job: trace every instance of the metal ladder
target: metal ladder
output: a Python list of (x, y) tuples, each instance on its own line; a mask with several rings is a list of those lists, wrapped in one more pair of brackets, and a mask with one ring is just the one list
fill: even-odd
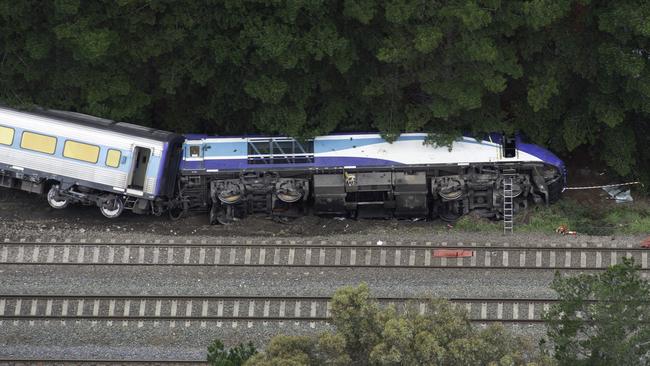
[(513, 190), (514, 178), (516, 175), (516, 170), (512, 169), (505, 169), (503, 172), (503, 224), (504, 234), (512, 234), (514, 227), (514, 203)]

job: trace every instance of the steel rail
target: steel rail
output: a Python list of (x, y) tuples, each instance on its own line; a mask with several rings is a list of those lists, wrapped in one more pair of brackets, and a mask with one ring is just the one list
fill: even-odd
[(174, 365), (208, 365), (207, 361), (201, 360), (154, 360), (136, 359), (132, 360), (116, 359), (85, 359), (63, 358), (14, 358), (0, 357), (0, 365), (8, 363), (13, 366), (19, 366), (23, 364), (30, 365), (46, 365), (53, 364), (76, 365), (88, 364), (91, 365)]
[[(330, 321), (331, 298), (322, 296), (215, 296), (115, 295), (0, 295), (0, 321), (34, 320), (57, 321), (76, 320), (99, 321), (155, 321), (184, 322), (199, 321), (204, 327), (206, 321), (216, 321), (218, 325), (225, 321), (240, 322), (309, 322), (312, 326), (316, 322), (326, 322)], [(558, 299), (526, 298), (519, 299), (487, 298), (448, 298), (449, 302), (466, 307), (470, 321), (481, 323), (497, 322), (510, 323), (541, 323), (543, 311), (547, 310)], [(398, 311), (412, 307), (424, 314), (429, 306), (429, 299), (425, 297), (380, 297), (375, 300), (382, 306), (396, 304)]]
[[(219, 264), (175, 263), (171, 264), (163, 263), (101, 263), (54, 262), (50, 263), (34, 262), (2, 262), (0, 265), (14, 265), (79, 266), (140, 266), (151, 267), (160, 266), (183, 267), (255, 267), (278, 268), (339, 268), (402, 269), (436, 269), (487, 270), (500, 270), (504, 269), (513, 270), (543, 270), (572, 271), (606, 271), (608, 267), (552, 266), (522, 266), (514, 265), (510, 266), (494, 265), (490, 266), (446, 265), (388, 265), (342, 264), (338, 265), (330, 264), (312, 264), (308, 265), (300, 264), (258, 264), (254, 263), (250, 264)], [(650, 271), (650, 268), (642, 268), (638, 271), (645, 272)]]
[[(259, 300), (282, 301), (331, 301), (332, 296), (273, 296), (253, 295), (249, 296), (233, 295), (124, 295), (60, 295), (38, 294), (31, 295), (9, 294), (0, 294), (0, 299), (47, 300), (47, 299), (58, 300), (109, 300), (113, 299), (128, 300), (207, 300), (215, 301), (222, 300)], [(558, 300), (554, 298), (477, 298), (452, 297), (454, 298), (444, 298), (451, 302), (472, 302), (479, 303), (486, 302), (490, 303), (509, 302), (531, 302), (546, 303), (557, 302)], [(403, 301), (429, 301), (431, 297), (423, 296), (421, 297), (374, 297), (373, 299), (380, 302)]]
[(450, 244), (446, 245), (438, 244), (425, 245), (421, 244), (349, 244), (320, 244), (313, 242), (309, 244), (297, 243), (276, 243), (258, 244), (241, 242), (233, 243), (175, 243), (163, 242), (158, 243), (144, 242), (53, 242), (47, 241), (37, 242), (33, 241), (27, 242), (0, 242), (0, 246), (16, 246), (67, 247), (94, 247), (101, 246), (138, 247), (179, 248), (214, 248), (218, 247), (233, 248), (253, 248), (258, 249), (262, 248), (285, 249), (334, 249), (338, 248), (349, 249), (368, 249), (372, 248), (379, 249), (439, 249), (462, 250), (494, 250), (535, 251), (567, 250), (574, 251), (615, 251), (650, 252), (649, 248), (633, 247), (602, 247), (564, 246), (528, 246), (492, 245)]
[[(101, 321), (235, 321), (252, 321), (275, 322), (327, 322), (331, 319), (328, 317), (297, 317), (293, 316), (285, 317), (242, 316), (236, 317), (231, 316), (217, 317), (197, 317), (177, 316), (178, 317), (162, 316), (158, 317), (154, 316), (133, 316), (129, 317), (119, 316), (112, 317), (104, 316), (78, 316), (74, 315), (66, 316), (32, 316), (26, 315), (22, 316), (10, 315), (8, 316), (0, 316), (2, 320), (41, 320), (55, 321), (78, 320)], [(504, 318), (500, 319), (492, 318), (479, 319), (470, 317), (469, 322), (480, 323), (545, 323), (542, 319), (524, 319)]]

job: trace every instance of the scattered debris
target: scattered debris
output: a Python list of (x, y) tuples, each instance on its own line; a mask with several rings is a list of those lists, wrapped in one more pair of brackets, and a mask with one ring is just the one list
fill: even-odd
[(644, 248), (650, 248), (650, 237), (647, 238), (641, 242), (641, 247)]
[(577, 233), (578, 232), (569, 230), (568, 226), (563, 224), (564, 225), (560, 225), (555, 231), (557, 233), (564, 235), (577, 235)]
[(343, 221), (347, 219), (344, 217), (334, 217), (334, 220), (341, 221)]
[(380, 240), (378, 240), (376, 244), (376, 245), (380, 246), (384, 244), (384, 242)]
[(436, 249), (434, 250), (433, 251), (433, 257), (440, 257), (447, 258), (452, 257), (450, 258), (459, 257), (473, 257), (474, 255), (474, 251), (469, 250), (457, 249)]
[(630, 188), (614, 187), (603, 187), (602, 189), (610, 195), (611, 199), (615, 199), (616, 203), (620, 203), (633, 202), (633, 198), (632, 198)]

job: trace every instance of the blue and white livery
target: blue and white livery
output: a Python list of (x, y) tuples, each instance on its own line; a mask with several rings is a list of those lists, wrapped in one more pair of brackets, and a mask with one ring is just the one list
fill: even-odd
[(432, 212), (450, 220), (476, 209), (487, 216), (499, 216), (502, 212), (503, 177), (507, 174), (514, 175), (513, 193), (519, 208), (526, 206), (529, 201), (550, 202), (556, 200), (565, 180), (565, 168), (563, 162), (549, 151), (538, 146), (522, 142), (520, 138), (505, 138), (499, 134), (491, 134), (482, 140), (469, 137), (460, 138), (451, 145), (438, 147), (426, 143), (427, 135), (422, 133), (406, 133), (390, 143), (377, 134), (344, 134), (321, 136), (304, 141), (286, 137), (213, 137), (202, 135), (188, 135), (183, 148), (183, 159), (180, 170), (186, 182), (193, 182), (211, 188), (206, 190), (202, 205), (211, 207), (212, 221), (226, 222), (238, 215), (260, 211), (270, 213), (291, 211), (290, 208), (313, 201), (316, 212), (341, 215), (384, 216), (390, 215), (409, 216), (427, 216)]

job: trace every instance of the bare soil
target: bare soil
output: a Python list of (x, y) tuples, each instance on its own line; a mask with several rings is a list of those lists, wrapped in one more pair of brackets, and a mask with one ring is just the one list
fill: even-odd
[(56, 235), (62, 232), (85, 234), (92, 232), (118, 235), (128, 233), (176, 237), (263, 237), (267, 238), (282, 237), (328, 237), (333, 235), (350, 234), (366, 235), (400, 231), (428, 232), (446, 230), (446, 224), (438, 220), (431, 221), (419, 220), (355, 220), (339, 217), (329, 217), (306, 216), (290, 220), (286, 222), (276, 221), (262, 215), (255, 215), (236, 221), (230, 225), (209, 225), (207, 213), (194, 213), (189, 216), (176, 221), (172, 220), (166, 215), (159, 217), (147, 215), (137, 215), (127, 211), (117, 219), (109, 220), (102, 215), (97, 207), (72, 205), (62, 211), (49, 207), (44, 197), (16, 190), (0, 189), (0, 235), (7, 235), (35, 233)]

